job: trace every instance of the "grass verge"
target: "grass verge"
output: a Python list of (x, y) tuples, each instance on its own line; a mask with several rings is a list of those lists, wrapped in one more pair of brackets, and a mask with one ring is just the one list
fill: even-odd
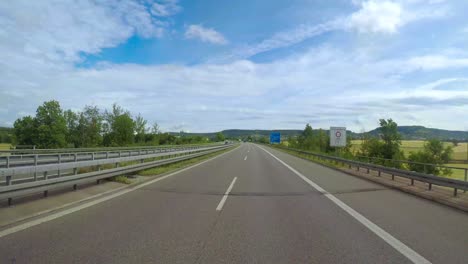
[(184, 168), (194, 164), (210, 158), (221, 154), (231, 150), (235, 148), (236, 147), (232, 147), (230, 148), (218, 151), (213, 153), (198, 157), (169, 164), (160, 166), (146, 170), (141, 171), (137, 173), (137, 175), (144, 176), (152, 176), (161, 174), (169, 172), (178, 169)]
[(117, 177), (113, 177), (109, 180), (116, 182), (126, 184), (130, 184), (131, 182), (131, 180), (126, 177), (128, 176), (115, 176)]

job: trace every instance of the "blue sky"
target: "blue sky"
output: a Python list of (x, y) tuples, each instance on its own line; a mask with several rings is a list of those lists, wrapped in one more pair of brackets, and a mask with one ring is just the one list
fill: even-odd
[(36, 107), (45, 100), (58, 99), (64, 109), (81, 110), (86, 104), (108, 109), (115, 101), (135, 114), (141, 113), (150, 123), (158, 122), (165, 131), (215, 131), (232, 128), (268, 129), (277, 128), (301, 129), (309, 122), (314, 128), (345, 125), (356, 132), (376, 128), (379, 118), (392, 118), (402, 125), (419, 125), (456, 130), (468, 130), (468, 19), (464, 13), (468, 8), (468, 2), (460, 0), (336, 0), (254, 1), (114, 0), (92, 1), (32, 1), (20, 0), (0, 2), (0, 126), (11, 126), (18, 117), (34, 114)]

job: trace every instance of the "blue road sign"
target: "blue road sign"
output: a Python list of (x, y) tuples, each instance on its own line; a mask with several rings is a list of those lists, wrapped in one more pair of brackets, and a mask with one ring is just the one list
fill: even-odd
[(278, 145), (281, 141), (280, 142), (281, 137), (279, 132), (271, 132), (270, 137), (270, 144), (273, 144), (278, 143)]

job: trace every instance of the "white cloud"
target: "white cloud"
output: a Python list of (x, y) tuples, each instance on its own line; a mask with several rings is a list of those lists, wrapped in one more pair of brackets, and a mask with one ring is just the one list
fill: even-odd
[(155, 16), (164, 17), (171, 16), (179, 12), (180, 12), (181, 8), (178, 4), (178, 0), (160, 0), (152, 4), (151, 11)]
[[(87, 104), (95, 104), (102, 108), (110, 107), (115, 101), (135, 113), (141, 113), (151, 122), (158, 121), (163, 128), (170, 129), (184, 123), (183, 130), (198, 131), (214, 131), (229, 128), (302, 128), (306, 122), (311, 122), (313, 126), (326, 128), (331, 125), (345, 125), (356, 131), (375, 128), (380, 117), (393, 117), (402, 124), (431, 124), (438, 121), (437, 128), (456, 128), (460, 125), (452, 122), (453, 118), (464, 119), (460, 109), (468, 110), (468, 105), (460, 106), (453, 98), (468, 98), (468, 91), (458, 89), (444, 90), (440, 88), (454, 81), (445, 80), (416, 87), (406, 84), (398, 75), (408, 76), (417, 68), (403, 67), (412, 59), (375, 60), (354, 52), (350, 53), (330, 48), (317, 48), (305, 53), (269, 63), (260, 64), (245, 60), (224, 64), (208, 64), (188, 66), (178, 65), (157, 65), (149, 66), (129, 64), (103, 64), (98, 68), (84, 69), (62, 68), (50, 70), (37, 65), (32, 68), (28, 65), (18, 66), (23, 78), (16, 78), (0, 69), (0, 86), (13, 88), (0, 90), (0, 109), (6, 109), (8, 113), (0, 112), (0, 120), (12, 123), (17, 116), (11, 115), (21, 111), (33, 113), (36, 107), (45, 100), (58, 99), (65, 108), (80, 108)], [(431, 105), (430, 109), (416, 101), (448, 100), (446, 104)], [(406, 98), (414, 98), (414, 102), (403, 101)]]
[(92, 1), (33, 1), (19, 0), (12, 2), (0, 1), (0, 61), (29, 60), (33, 59), (36, 63), (44, 63), (44, 61), (78, 61), (81, 53), (94, 54), (100, 52), (104, 48), (113, 47), (123, 42), (133, 35), (138, 35), (144, 38), (160, 37), (164, 30), (159, 21), (152, 17), (147, 7), (138, 1), (125, 1), (109, 0), (104, 3)]
[[(95, 104), (102, 108), (110, 107), (115, 101), (135, 113), (142, 113), (150, 122), (157, 121), (166, 129), (182, 126), (184, 130), (199, 131), (213, 131), (229, 128), (301, 128), (309, 121), (313, 126), (326, 128), (332, 125), (345, 125), (356, 131), (375, 128), (378, 118), (393, 117), (401, 124), (418, 124), (457, 129), (468, 126), (452, 120), (466, 120), (468, 104), (460, 105), (468, 96), (465, 83), (456, 76), (440, 76), (443, 69), (468, 67), (468, 55), (435, 53), (404, 58), (374, 59), (372, 55), (354, 50), (342, 50), (329, 45), (268, 63), (260, 63), (239, 59), (224, 64), (178, 65), (144, 65), (103, 63), (91, 68), (75, 68), (73, 64), (80, 60), (80, 53), (98, 53), (102, 48), (116, 46), (135, 34), (145, 37), (156, 36), (163, 30), (141, 1), (109, 1), (107, 6), (86, 1), (49, 4), (43, 1), (17, 1), (6, 4), (0, 1), (0, 125), (10, 125), (22, 113), (34, 113), (37, 106), (46, 100), (57, 99), (65, 109), (79, 109), (88, 104)], [(335, 28), (342, 28), (339, 20), (318, 26), (304, 26), (278, 34), (256, 46), (246, 48), (247, 55), (293, 44)], [(191, 36), (210, 42), (226, 43), (225, 38), (215, 31), (198, 26), (204, 30), (195, 30)], [(428, 83), (421, 82), (411, 77), (417, 70)], [(429, 108), (422, 102), (445, 102), (433, 105)]]
[(406, 24), (423, 19), (430, 18), (438, 18), (446, 16), (448, 11), (446, 7), (438, 4), (445, 2), (443, 1), (405, 0), (394, 1), (386, 0), (382, 1), (378, 0), (367, 0), (365, 1), (353, 1), (355, 5), (359, 6), (358, 10), (346, 16), (336, 18), (326, 22), (318, 24), (303, 24), (289, 30), (279, 32), (266, 39), (255, 44), (236, 47), (233, 51), (229, 53), (214, 59), (214, 61), (228, 61), (243, 58), (247, 58), (268, 51), (286, 47), (300, 43), (306, 40), (323, 34), (328, 32), (340, 30), (355, 30), (360, 33), (377, 34), (381, 33), (388, 34), (397, 33), (400, 28)]
[(428, 55), (416, 57), (409, 59), (407, 63), (408, 67), (424, 70), (431, 70), (444, 69), (453, 68), (468, 67), (468, 58), (450, 58), (443, 55)]
[(399, 27), (403, 24), (402, 12), (402, 8), (400, 4), (394, 2), (388, 1), (378, 1), (370, 0), (372, 1), (363, 2), (360, 10), (354, 13), (350, 17), (350, 22), (349, 26), (352, 28), (356, 28), (359, 32), (368, 33), (381, 33), (379, 32), (388, 33), (395, 33)]
[(224, 37), (223, 35), (213, 29), (209, 28), (206, 28), (200, 25), (190, 25), (187, 29), (185, 33), (185, 37), (189, 39), (200, 39), (201, 41), (210, 43), (215, 44), (221, 44), (219, 45), (227, 44), (228, 42)]

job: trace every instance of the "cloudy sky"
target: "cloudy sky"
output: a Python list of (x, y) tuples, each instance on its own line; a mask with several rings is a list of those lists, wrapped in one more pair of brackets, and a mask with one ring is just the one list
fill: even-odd
[(456, 130), (468, 130), (468, 1), (462, 0), (305, 0), (279, 1), (269, 0), (204, 1), (188, 0), (76, 0), (32, 1), (28, 0), (0, 1), (0, 126), (11, 126), (18, 117), (34, 114), (38, 105), (47, 100), (58, 99), (64, 109), (78, 110), (89, 104), (108, 109), (115, 102), (135, 113), (140, 113), (151, 123), (155, 121), (166, 131), (215, 131), (232, 128), (286, 128), (301, 129), (309, 122), (313, 127), (346, 126), (356, 132), (376, 128), (379, 118), (392, 118), (402, 125), (419, 125)]

